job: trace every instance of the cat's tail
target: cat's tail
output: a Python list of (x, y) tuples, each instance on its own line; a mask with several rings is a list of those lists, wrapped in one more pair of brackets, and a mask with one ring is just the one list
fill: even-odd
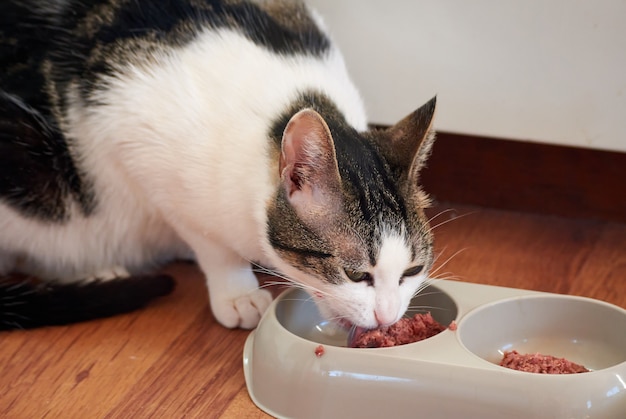
[(104, 281), (94, 281), (74, 283), (42, 282), (27, 278), (16, 280), (12, 277), (0, 278), (0, 330), (29, 329), (38, 327), (69, 324), (126, 313), (143, 307), (156, 298), (171, 293), (175, 286), (174, 279), (167, 275), (147, 275), (113, 279)]

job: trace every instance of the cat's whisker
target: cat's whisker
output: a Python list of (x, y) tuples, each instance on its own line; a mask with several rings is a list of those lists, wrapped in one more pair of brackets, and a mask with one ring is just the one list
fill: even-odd
[(252, 270), (255, 274), (256, 273), (264, 274), (283, 279), (287, 281), (294, 283), (298, 283), (291, 278), (284, 274), (280, 272), (263, 266), (253, 262), (250, 262), (253, 267), (252, 266)]
[[(439, 223), (433, 226), (430, 226), (429, 231), (432, 232), (437, 228), (438, 228), (452, 221), (459, 220), (457, 219), (462, 218), (477, 213), (477, 211), (473, 211), (467, 213), (459, 214), (455, 216), (444, 221), (439, 222)], [(433, 219), (435, 218), (434, 216)]]
[(464, 278), (458, 275), (455, 275), (450, 272), (445, 272), (440, 274), (439, 274), (435, 277), (434, 278), (438, 280), (451, 280), (462, 281)]
[(301, 288), (299, 287), (293, 283), (284, 282), (280, 282), (276, 281), (278, 282), (267, 282), (259, 286), (259, 289), (266, 289), (276, 287), (276, 286), (288, 288)]
[(421, 285), (422, 288), (433, 284), (433, 283), (438, 281), (438, 277), (428, 276), (423, 281)]
[(449, 261), (449, 260), (440, 265), (438, 268), (430, 272), (429, 273), (429, 278), (432, 280), (447, 279), (451, 278), (460, 279), (462, 278), (456, 276), (451, 272), (448, 271), (444, 272), (441, 271)]
[[(427, 278), (418, 286), (417, 290), (413, 293), (412, 298), (415, 298), (418, 294), (423, 295), (428, 295), (428, 293), (422, 293), (424, 290), (438, 281), (436, 278)], [(431, 293), (439, 293), (438, 291), (434, 291)]]
[(418, 306), (410, 306), (409, 305), (408, 310), (417, 311), (439, 310), (444, 310), (449, 311), (449, 309), (447, 308), (435, 306), (430, 306), (420, 305)]
[[(441, 294), (443, 293), (440, 291), (433, 291), (431, 292), (422, 292), (418, 293), (420, 298), (421, 297), (432, 295), (436, 295)], [(424, 291), (424, 289), (428, 288), (429, 287), (425, 287), (421, 290)]]
[(323, 296), (326, 299), (337, 299), (334, 295), (307, 284), (296, 282), (292, 280), (281, 281), (277, 280), (269, 280), (259, 287), (261, 288), (273, 286), (287, 286), (292, 288), (301, 289), (311, 296), (309, 299), (313, 298), (313, 295)]
[(429, 218), (428, 221), (429, 224), (433, 222), (433, 221), (441, 216), (451, 212), (453, 212), (456, 210), (452, 208), (448, 208), (446, 209), (441, 211)]
[(272, 286), (284, 286), (297, 287), (301, 287), (301, 285), (292, 281), (271, 280), (267, 280), (258, 288), (260, 288)]
[(468, 249), (467, 247), (465, 248), (460, 249), (450, 256), (443, 262), (433, 270), (430, 273), (431, 276), (435, 275), (445, 266), (455, 257), (457, 256), (464, 251)]
[(351, 332), (351, 331), (356, 329), (356, 325), (352, 324), (346, 316), (338, 315), (326, 319), (326, 320), (334, 322), (336, 322), (338, 325), (342, 323), (342, 321), (348, 321), (350, 325), (350, 327), (349, 331)]
[(284, 276), (284, 275), (277, 271), (273, 269), (266, 267), (255, 262), (251, 261), (248, 260), (252, 267), (252, 271), (254, 272), (276, 276)]
[(278, 285), (284, 285), (301, 289), (312, 295), (314, 294), (329, 299), (337, 298), (333, 294), (312, 285), (297, 281), (277, 271), (268, 268), (251, 261), (249, 261), (253, 267), (253, 272), (267, 274), (284, 280), (285, 281), (266, 280), (263, 284)]
[(312, 297), (308, 297), (310, 298), (304, 298), (306, 299), (300, 298), (286, 298), (281, 301), (293, 301), (306, 303), (312, 300)]

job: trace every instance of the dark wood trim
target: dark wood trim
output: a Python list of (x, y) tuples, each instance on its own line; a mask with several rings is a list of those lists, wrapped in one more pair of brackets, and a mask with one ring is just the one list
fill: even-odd
[(588, 218), (626, 222), (626, 153), (613, 152), (571, 147), (444, 133), (438, 133), (432, 156), (422, 174), (422, 183), (426, 191), (437, 201), (469, 204), (497, 208), (580, 218)]

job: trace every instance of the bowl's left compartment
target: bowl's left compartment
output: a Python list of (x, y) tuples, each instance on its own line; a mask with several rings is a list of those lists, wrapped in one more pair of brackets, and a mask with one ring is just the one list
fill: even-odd
[[(403, 416), (411, 415), (406, 409), (414, 409), (416, 402), (411, 398), (410, 390), (424, 385), (418, 381), (423, 379), (432, 383), (428, 377), (441, 374), (441, 367), (416, 365), (412, 358), (425, 343), (438, 345), (438, 341), (456, 341), (447, 331), (424, 341), (392, 348), (358, 349), (346, 347), (349, 332), (323, 319), (310, 296), (301, 290), (294, 289), (285, 292), (274, 301), (255, 330), (248, 337), (244, 350), (244, 371), (249, 394), (257, 406), (276, 417), (331, 417), (344, 416), (375, 417), (391, 413)], [(447, 326), (457, 315), (457, 305), (450, 296), (436, 287), (431, 286), (421, 295), (414, 297), (411, 306), (429, 307), (434, 318)], [(437, 384), (431, 386), (433, 392), (442, 393)]]

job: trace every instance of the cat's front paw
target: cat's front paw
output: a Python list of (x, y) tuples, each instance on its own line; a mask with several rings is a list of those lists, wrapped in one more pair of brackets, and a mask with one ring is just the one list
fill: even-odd
[(217, 321), (224, 326), (230, 328), (239, 327), (245, 329), (251, 329), (256, 327), (262, 315), (267, 309), (272, 301), (272, 296), (269, 291), (261, 289), (256, 289), (234, 299), (230, 299), (218, 301), (212, 300), (212, 311)]

